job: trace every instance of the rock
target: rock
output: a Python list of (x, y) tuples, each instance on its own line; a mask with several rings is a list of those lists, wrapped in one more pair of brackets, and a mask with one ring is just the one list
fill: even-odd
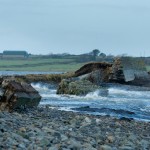
[(146, 149), (150, 148), (150, 142), (142, 139), (140, 142), (140, 145), (145, 149)]
[(90, 124), (91, 123), (91, 119), (88, 117), (86, 117), (85, 120), (86, 123)]
[(68, 137), (67, 136), (62, 134), (61, 137), (61, 141), (67, 141), (68, 139)]
[(106, 145), (102, 145), (100, 148), (100, 150), (112, 150), (112, 148), (110, 146)]
[(115, 141), (115, 137), (113, 136), (108, 136), (107, 139), (109, 143), (113, 143)]
[(136, 149), (129, 146), (123, 146), (118, 148), (121, 150), (134, 150)]
[(37, 106), (39, 103), (41, 99), (41, 97), (37, 91), (29, 84), (22, 82), (11, 81), (9, 82), (3, 82), (6, 84), (3, 84), (4, 92), (0, 101), (0, 110), (8, 110), (10, 111), (15, 109), (18, 108), (28, 107), (28, 108)]
[(45, 138), (44, 138), (40, 139), (39, 147), (40, 146), (41, 147), (45, 147), (49, 144), (49, 140)]
[(18, 145), (18, 147), (22, 149), (26, 149), (26, 146), (25, 145), (21, 143), (21, 144)]
[(49, 150), (58, 150), (58, 147), (57, 146), (53, 146), (49, 148), (47, 149)]
[(101, 86), (98, 86), (94, 84), (87, 80), (79, 80), (72, 78), (74, 79), (67, 79), (67, 80), (65, 79), (61, 81), (57, 90), (57, 94), (63, 94), (78, 95), (85, 95), (90, 92), (94, 91), (101, 88), (99, 87)]
[(82, 146), (80, 142), (75, 140), (76, 139), (71, 139), (66, 143), (68, 144), (68, 148), (75, 150), (80, 150)]
[(18, 129), (20, 130), (18, 131), (22, 132), (26, 132), (26, 128), (24, 127), (22, 127)]
[(82, 121), (81, 125), (83, 126), (87, 126), (87, 125), (91, 124), (92, 121), (91, 120), (89, 117), (84, 117), (86, 118)]
[(97, 149), (92, 147), (91, 143), (87, 143), (85, 144), (84, 145), (84, 150), (97, 150)]
[(2, 88), (6, 88), (10, 82), (15, 81), (15, 79), (12, 75), (12, 77), (8, 78), (5, 79), (5, 78), (0, 82), (2, 82), (1, 85)]

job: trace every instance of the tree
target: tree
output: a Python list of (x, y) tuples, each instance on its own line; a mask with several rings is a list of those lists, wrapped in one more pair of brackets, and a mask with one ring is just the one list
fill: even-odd
[(106, 56), (106, 54), (104, 53), (100, 53), (100, 55), (98, 55), (102, 58), (105, 58)]
[(93, 60), (96, 60), (96, 57), (99, 55), (100, 51), (101, 50), (95, 49), (91, 52), (91, 53), (93, 57)]

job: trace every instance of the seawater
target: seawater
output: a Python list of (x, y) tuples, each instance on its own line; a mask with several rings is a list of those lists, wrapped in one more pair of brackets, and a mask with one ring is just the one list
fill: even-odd
[(44, 72), (32, 71), (34, 72), (28, 71), (21, 71), (23, 72), (17, 71), (0, 71), (0, 75), (21, 75), (34, 74), (54, 74), (63, 73), (61, 72)]
[[(108, 95), (106, 96), (101, 96), (99, 91), (97, 90), (88, 94), (84, 96), (66, 95), (57, 95), (56, 93), (57, 89), (57, 85), (51, 84), (42, 83), (38, 82), (40, 83), (32, 83), (32, 86), (39, 92), (42, 97), (42, 99), (40, 103), (41, 107), (43, 105), (49, 104), (52, 107), (56, 107), (62, 110), (68, 111), (72, 111), (90, 114), (97, 115), (108, 115), (119, 118), (124, 117), (129, 118), (133, 118), (137, 120), (150, 121), (150, 93), (149, 89), (144, 89), (141, 87), (137, 87), (122, 85), (115, 85), (115, 84), (108, 86)], [(57, 74), (59, 72), (28, 72), (6, 71), (0, 71), (0, 75), (16, 75), (37, 74), (50, 74), (55, 73)], [(81, 108), (89, 108), (87, 109), (79, 109)]]
[[(56, 94), (57, 86), (52, 84), (40, 83), (32, 83), (32, 86), (37, 90), (38, 90), (42, 98), (40, 105), (44, 105), (48, 104), (53, 107), (57, 107), (62, 110), (68, 111), (72, 111), (90, 114), (97, 115), (108, 115), (113, 116), (119, 118), (125, 117), (126, 118), (132, 118), (137, 120), (150, 121), (150, 91), (143, 89), (138, 87), (138, 88), (131, 86), (119, 85), (115, 85), (115, 84), (108, 87), (108, 95), (106, 96), (100, 96), (98, 90), (91, 92), (84, 96), (66, 95), (58, 95)], [(83, 109), (87, 107), (89, 109)]]

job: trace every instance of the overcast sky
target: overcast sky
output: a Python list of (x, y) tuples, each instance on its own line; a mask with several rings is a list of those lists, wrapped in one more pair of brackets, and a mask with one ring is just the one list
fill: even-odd
[(38, 54), (62, 53), (66, 52), (76, 54), (85, 53), (91, 51), (96, 48), (107, 54), (115, 54), (113, 55), (125, 54), (137, 56), (150, 56), (150, 0), (0, 0), (0, 53), (4, 50), (26, 50), (31, 53)]

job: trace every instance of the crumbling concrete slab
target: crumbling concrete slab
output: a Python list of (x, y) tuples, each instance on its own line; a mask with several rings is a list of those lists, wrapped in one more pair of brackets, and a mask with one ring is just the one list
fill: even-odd
[(125, 57), (121, 57), (123, 58), (120, 58), (121, 64), (123, 71), (124, 77), (126, 82), (132, 81), (136, 79), (137, 78), (148, 78), (148, 74), (146, 70), (146, 67), (143, 60), (140, 58)]

